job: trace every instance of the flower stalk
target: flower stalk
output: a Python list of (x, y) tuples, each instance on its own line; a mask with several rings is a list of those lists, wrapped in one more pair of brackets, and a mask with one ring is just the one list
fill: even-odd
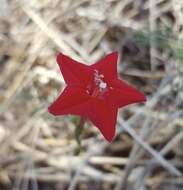
[(84, 129), (85, 119), (81, 117), (78, 125), (76, 125), (75, 132), (75, 138), (77, 145), (75, 149), (75, 154), (78, 155), (81, 151), (81, 137)]

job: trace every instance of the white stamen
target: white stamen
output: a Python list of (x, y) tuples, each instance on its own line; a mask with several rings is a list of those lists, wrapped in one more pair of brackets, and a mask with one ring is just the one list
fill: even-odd
[(102, 81), (99, 85), (100, 88), (105, 89), (107, 86), (107, 84), (103, 82)]
[(107, 82), (106, 84), (103, 80), (104, 76), (103, 74), (98, 74), (100, 73), (96, 70), (93, 70), (96, 72), (94, 73), (95, 79), (94, 78), (96, 85), (98, 85), (100, 89), (101, 90), (105, 89), (107, 86)]

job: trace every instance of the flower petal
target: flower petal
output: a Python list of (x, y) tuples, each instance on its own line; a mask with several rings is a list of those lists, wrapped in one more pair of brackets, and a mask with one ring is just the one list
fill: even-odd
[(67, 86), (59, 97), (49, 106), (48, 111), (54, 115), (63, 115), (68, 114), (79, 115), (83, 117), (86, 117), (87, 110), (84, 108), (88, 106), (88, 103), (90, 99), (91, 99), (83, 89), (76, 87), (71, 87)]
[(60, 52), (57, 56), (57, 62), (59, 66), (65, 81), (68, 85), (73, 85), (86, 86), (92, 79), (93, 81), (93, 73), (92, 69), (88, 66), (81, 63), (75, 60), (74, 60), (67, 56), (61, 53)]
[(144, 94), (133, 87), (128, 85), (128, 84), (121, 80), (115, 79), (114, 79), (111, 84), (112, 88), (108, 89), (110, 90), (104, 94), (104, 98), (114, 106), (117, 106), (118, 108), (134, 103), (142, 102), (146, 101), (146, 98)]
[(104, 138), (110, 142), (113, 140), (115, 133), (116, 124), (117, 116), (117, 108), (111, 106), (107, 104), (105, 100), (99, 99), (95, 98), (97, 99), (93, 99), (90, 109), (90, 112), (88, 112), (88, 116), (89, 118), (92, 122), (100, 131), (104, 137)]
[(94, 69), (98, 70), (100, 74), (103, 74), (105, 78), (109, 80), (117, 77), (117, 67), (118, 53), (116, 52), (111, 52), (113, 53), (109, 54), (102, 59), (96, 63), (90, 66)]

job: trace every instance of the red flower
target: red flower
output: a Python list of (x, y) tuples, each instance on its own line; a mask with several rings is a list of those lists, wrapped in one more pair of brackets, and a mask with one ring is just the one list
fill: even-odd
[(114, 52), (109, 54), (101, 60), (91, 66), (85, 65), (76, 61), (61, 53), (58, 54), (57, 58), (57, 62), (59, 66), (67, 86), (61, 94), (55, 101), (48, 109), (51, 114), (56, 115), (63, 115), (67, 114), (78, 115), (83, 118), (87, 118), (100, 130), (103, 135), (108, 141), (112, 141), (115, 134), (115, 127), (117, 118), (117, 114), (118, 108), (134, 103), (146, 101), (145, 95), (133, 87), (130, 86), (123, 81), (118, 79), (117, 74), (117, 65), (118, 53)]

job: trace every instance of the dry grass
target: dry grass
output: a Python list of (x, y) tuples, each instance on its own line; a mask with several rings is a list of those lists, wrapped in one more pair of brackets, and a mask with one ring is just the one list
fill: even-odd
[[(183, 143), (183, 67), (182, 63), (183, 57), (183, 48), (182, 44), (183, 32), (183, 2), (173, 0), (100, 0), (53, 0), (12, 1), (1, 0), (0, 13), (0, 142), (0, 189), (7, 190), (65, 190), (83, 189), (104, 190), (108, 189), (121, 190), (125, 189), (144, 190), (171, 190), (183, 190), (183, 153), (182, 149)], [(81, 155), (75, 155), (76, 144), (74, 137), (74, 128), (77, 118), (68, 116), (58, 118), (54, 118), (47, 113), (47, 108), (64, 84), (55, 61), (56, 52), (61, 51), (75, 59), (90, 64), (98, 60), (103, 56), (116, 49), (120, 54), (119, 75), (142, 91), (146, 93), (148, 97), (147, 105), (132, 105), (121, 110), (118, 117), (117, 135), (113, 143), (109, 144), (105, 142), (94, 127), (86, 127), (83, 137)]]

